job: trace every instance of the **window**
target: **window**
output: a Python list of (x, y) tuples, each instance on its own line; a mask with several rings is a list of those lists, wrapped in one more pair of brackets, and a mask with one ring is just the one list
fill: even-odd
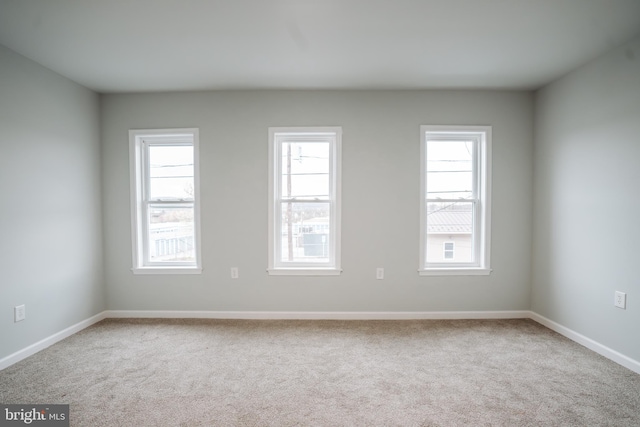
[(454, 255), (455, 243), (453, 242), (444, 242), (443, 249), (443, 258), (446, 260), (452, 260), (454, 259)]
[(420, 275), (467, 274), (489, 274), (490, 230), (490, 194), (491, 126), (421, 126), (421, 202)]
[(130, 130), (131, 197), (132, 211), (133, 273), (200, 273), (199, 211), (198, 148), (198, 129), (171, 129), (169, 130)]
[(325, 275), (340, 274), (340, 178), (341, 128), (269, 128), (269, 274)]

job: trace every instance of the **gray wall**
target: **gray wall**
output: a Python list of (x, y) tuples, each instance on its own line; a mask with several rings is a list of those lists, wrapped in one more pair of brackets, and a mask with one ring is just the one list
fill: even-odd
[[(637, 274), (640, 255), (640, 199), (638, 192), (640, 181), (640, 37), (571, 73), (537, 93), (535, 126), (534, 243), (532, 299), (532, 310), (546, 317), (636, 360), (640, 360), (640, 281)], [(616, 309), (613, 304), (615, 290), (627, 292), (628, 310)]]
[[(116, 310), (381, 311), (500, 310), (528, 310), (530, 306), (533, 98), (529, 92), (455, 91), (226, 91), (189, 93), (109, 95), (101, 97), (104, 197), (105, 256), (108, 308)], [(267, 129), (271, 126), (343, 126), (343, 148), (342, 275), (337, 277), (276, 277), (267, 275)], [(425, 124), (493, 125), (493, 148), (492, 275), (465, 277), (418, 277), (419, 215), (419, 126)], [(170, 127), (200, 127), (203, 275), (142, 276), (131, 273), (128, 130), (134, 128), (165, 128)], [(385, 267), (385, 280), (375, 280), (375, 267)], [(229, 268), (239, 266), (240, 279), (231, 280)]]
[[(102, 261), (100, 178), (99, 101), (96, 94), (0, 46), (0, 262), (0, 359), (100, 312), (105, 308)], [(26, 304), (26, 321), (13, 323), (13, 306)]]

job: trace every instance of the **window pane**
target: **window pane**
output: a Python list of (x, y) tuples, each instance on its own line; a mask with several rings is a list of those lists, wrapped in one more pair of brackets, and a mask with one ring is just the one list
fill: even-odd
[(329, 162), (330, 146), (328, 142), (302, 142), (300, 143), (286, 143), (282, 144), (281, 163), (281, 193), (283, 198), (295, 197), (302, 198), (327, 198), (329, 193)]
[(330, 234), (330, 203), (297, 203), (283, 202), (281, 206), (282, 217), (280, 242), (281, 248), (281, 262), (329, 262)]
[(170, 207), (153, 205), (149, 207), (149, 233), (148, 237), (149, 259), (150, 262), (195, 262), (194, 213), (193, 207)]
[(447, 141), (427, 140), (427, 148), (426, 177), (427, 199), (434, 199), (438, 198), (445, 199), (471, 198), (473, 194), (473, 177), (472, 173), (473, 141), (465, 141), (459, 140)]
[(426, 216), (427, 232), (427, 240), (426, 255), (428, 263), (451, 262), (462, 263), (474, 262), (473, 245), (474, 203), (464, 202), (443, 203), (439, 202), (428, 202)]
[(194, 194), (194, 187), (193, 146), (187, 145), (168, 146), (160, 145), (151, 145), (149, 148), (149, 179), (150, 185), (149, 194), (150, 200), (193, 200)]
[(282, 198), (289, 198), (328, 199), (329, 189), (329, 174), (318, 174), (296, 175), (282, 175)]

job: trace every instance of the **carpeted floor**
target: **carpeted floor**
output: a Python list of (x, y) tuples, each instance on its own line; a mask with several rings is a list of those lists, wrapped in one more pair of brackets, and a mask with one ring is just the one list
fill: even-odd
[(101, 322), (0, 372), (0, 403), (70, 403), (71, 426), (552, 426), (640, 426), (640, 376), (530, 320), (388, 321), (285, 321), (114, 319)]

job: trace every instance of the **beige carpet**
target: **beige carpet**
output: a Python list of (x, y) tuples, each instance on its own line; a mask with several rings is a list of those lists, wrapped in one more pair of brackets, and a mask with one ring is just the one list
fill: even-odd
[(228, 320), (106, 320), (0, 372), (0, 403), (69, 403), (72, 426), (640, 426), (640, 376), (529, 320), (437, 321), (250, 321)]

